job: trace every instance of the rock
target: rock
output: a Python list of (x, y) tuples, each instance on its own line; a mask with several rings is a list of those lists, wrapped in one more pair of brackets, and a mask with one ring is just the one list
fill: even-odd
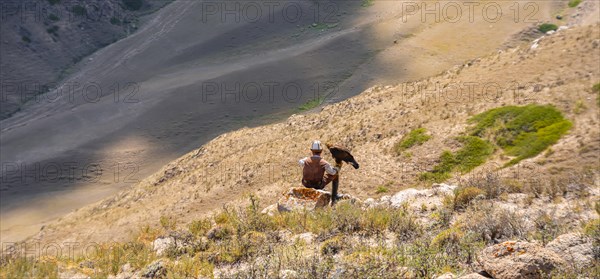
[(454, 191), (458, 186), (441, 183), (442, 184), (433, 184), (432, 186), (432, 190), (435, 194), (440, 195), (447, 195), (454, 194)]
[(231, 227), (222, 225), (217, 225), (209, 230), (207, 233), (207, 239), (214, 240), (220, 240), (225, 239), (230, 237), (233, 232), (233, 230)]
[(562, 15), (558, 15), (557, 14), (556, 19), (560, 20), (564, 17)]
[(546, 245), (546, 249), (554, 252), (562, 258), (563, 260), (576, 268), (585, 268), (592, 265), (594, 258), (594, 254), (593, 243), (591, 239), (584, 235), (579, 233), (570, 233), (561, 235)]
[(390, 200), (392, 206), (394, 207), (398, 207), (402, 206), (402, 204), (418, 197), (426, 194), (427, 193), (423, 190), (419, 190), (411, 188), (399, 192), (392, 196)]
[(365, 200), (364, 203), (365, 208), (370, 208), (377, 207), (379, 204), (376, 200), (372, 198), (369, 198)]
[(455, 279), (456, 277), (453, 273), (447, 272), (449, 273), (445, 273), (435, 278), (438, 279)]
[(307, 233), (298, 234), (293, 236), (291, 240), (293, 241), (291, 242), (297, 242), (295, 241), (301, 240), (305, 242), (305, 244), (309, 245), (313, 243), (317, 236), (317, 235), (311, 232), (307, 232)]
[(141, 274), (143, 278), (161, 278), (165, 276), (166, 274), (166, 269), (165, 264), (163, 260), (160, 259), (153, 262), (145, 268), (144, 269)]
[[(399, 207), (403, 204), (407, 202), (415, 201), (420, 199), (424, 202), (437, 205), (440, 201), (433, 202), (432, 197), (439, 197), (435, 200), (441, 200), (444, 196), (449, 195), (453, 195), (454, 191), (457, 187), (452, 185), (444, 184), (434, 184), (431, 189), (424, 189), (420, 190), (411, 188), (398, 192), (390, 198), (390, 202), (393, 207)], [(382, 200), (383, 203), (383, 197)]]
[(285, 212), (306, 210), (310, 211), (314, 210), (318, 208), (322, 208), (329, 205), (331, 198), (331, 194), (325, 191), (308, 188), (299, 187), (289, 188), (291, 189), (281, 197), (277, 203), (277, 207), (279, 212)]
[(553, 252), (539, 245), (521, 241), (508, 241), (485, 248), (479, 255), (479, 259), (484, 271), (491, 275), (494, 279), (533, 278), (541, 278), (545, 275), (548, 275), (554, 269), (565, 264), (561, 258)]
[(478, 273), (470, 273), (472, 274), (463, 275), (465, 276), (458, 277), (458, 279), (489, 279), (489, 277), (486, 277)]
[(287, 270), (281, 270), (279, 273), (279, 277), (282, 279), (288, 279), (299, 278), (297, 272), (293, 270), (289, 270), (285, 269)]
[(134, 271), (130, 263), (127, 263), (121, 267), (120, 273), (113, 277), (111, 278), (114, 279), (123, 279), (140, 278), (140, 275), (138, 274), (134, 274)]
[(551, 31), (547, 31), (546, 34), (547, 35), (551, 35), (555, 33), (555, 30), (549, 30)]
[(157, 255), (157, 256), (161, 257), (162, 256), (170, 249), (172, 249), (176, 247), (176, 241), (174, 237), (169, 236), (167, 237), (160, 237), (153, 241), (152, 246), (153, 244), (153, 249)]
[(265, 208), (260, 212), (263, 214), (265, 214), (269, 216), (273, 216), (278, 212), (278, 208), (277, 204), (273, 204)]

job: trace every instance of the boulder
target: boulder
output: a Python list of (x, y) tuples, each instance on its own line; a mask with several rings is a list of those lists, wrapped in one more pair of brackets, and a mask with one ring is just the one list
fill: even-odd
[(594, 258), (594, 254), (593, 243), (591, 239), (585, 235), (580, 233), (571, 233), (558, 236), (557, 238), (546, 245), (546, 249), (554, 252), (562, 258), (566, 262), (576, 268), (585, 268), (592, 265)]
[(277, 203), (277, 207), (279, 212), (283, 212), (300, 211), (304, 210), (311, 211), (320, 208), (322, 208), (329, 205), (331, 198), (331, 194), (325, 191), (308, 188), (299, 187), (295, 187), (289, 189), (279, 200)]
[(164, 261), (159, 259), (153, 262), (143, 269), (142, 274), (141, 274), (143, 278), (161, 278), (165, 277), (167, 270), (166, 271), (166, 266)]
[(159, 257), (166, 255), (169, 251), (173, 252), (177, 254), (182, 254), (187, 250), (193, 247), (193, 236), (188, 233), (172, 231), (166, 236), (162, 236), (154, 240), (152, 244), (153, 249)]
[(489, 279), (489, 277), (486, 277), (478, 273), (472, 273), (459, 277), (457, 278), (459, 279)]
[(153, 250), (155, 251), (156, 255), (160, 257), (164, 255), (169, 249), (172, 249), (176, 247), (176, 241), (174, 237), (169, 236), (167, 237), (160, 237), (153, 241)]
[(303, 233), (295, 235), (291, 238), (292, 243), (298, 241), (303, 241), (305, 244), (310, 245), (312, 244), (317, 237), (317, 235), (311, 232), (305, 232), (307, 233)]
[(485, 248), (479, 255), (479, 259), (484, 271), (491, 275), (494, 279), (539, 278), (546, 276), (556, 268), (560, 266), (564, 266), (565, 262), (555, 253), (539, 245), (527, 242), (519, 241), (508, 241)]
[(446, 273), (445, 273), (435, 278), (436, 279), (454, 279), (457, 277), (452, 273), (448, 272)]
[(265, 208), (260, 212), (263, 214), (265, 214), (269, 216), (273, 216), (278, 212), (278, 208), (277, 204), (273, 204)]

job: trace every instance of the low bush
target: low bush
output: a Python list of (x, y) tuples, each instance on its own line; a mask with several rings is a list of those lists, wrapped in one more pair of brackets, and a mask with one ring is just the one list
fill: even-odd
[(544, 23), (539, 26), (538, 29), (540, 32), (545, 33), (549, 31), (556, 31), (558, 28), (558, 26), (554, 24), (548, 23)]
[(476, 124), (471, 133), (475, 137), (488, 138), (493, 141), (504, 150), (507, 155), (516, 157), (505, 165), (513, 165), (524, 159), (536, 156), (547, 148), (555, 143), (572, 127), (572, 123), (564, 118), (561, 112), (552, 106), (529, 105), (520, 107), (514, 106), (509, 106), (493, 109), (475, 116), (469, 120)]
[(455, 210), (462, 209), (466, 208), (470, 203), (473, 200), (478, 196), (482, 195), (486, 195), (484, 191), (476, 187), (466, 187), (464, 188), (457, 188), (455, 191), (454, 201), (453, 205)]
[(580, 4), (582, 0), (570, 0), (568, 3), (568, 7), (572, 8), (576, 7)]
[(413, 130), (403, 137), (395, 146), (395, 150), (398, 154), (402, 154), (403, 151), (412, 147), (415, 146), (421, 145), (431, 139), (431, 135), (427, 135), (427, 132), (425, 128), (419, 128)]
[(472, 170), (476, 167), (484, 163), (489, 156), (494, 152), (494, 148), (492, 144), (485, 140), (474, 136), (465, 136), (457, 138), (462, 145), (462, 147), (454, 153), (447, 151), (443, 152), (440, 157), (440, 161), (431, 172), (426, 172), (421, 174), (420, 179), (425, 181), (442, 182), (450, 177), (450, 173), (453, 171), (458, 171), (462, 173), (466, 173)]

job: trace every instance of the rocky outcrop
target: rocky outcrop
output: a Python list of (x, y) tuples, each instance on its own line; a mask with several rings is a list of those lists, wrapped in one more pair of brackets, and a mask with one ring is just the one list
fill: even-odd
[(392, 196), (384, 196), (377, 200), (370, 198), (364, 201), (364, 205), (367, 207), (389, 206), (400, 207), (406, 204), (417, 209), (421, 208), (424, 204), (427, 207), (440, 206), (442, 203), (442, 199), (447, 195), (452, 195), (457, 186), (445, 184), (433, 184), (431, 188), (427, 189), (418, 189), (410, 188), (398, 192)]
[(555, 269), (566, 264), (556, 253), (539, 245), (527, 242), (519, 241), (508, 241), (485, 248), (479, 255), (479, 260), (484, 270), (495, 279), (538, 278), (543, 278), (548, 275)]
[(157, 260), (152, 263), (142, 270), (142, 274), (141, 274), (143, 278), (161, 278), (165, 276), (167, 271), (166, 266), (164, 260)]
[(314, 210), (318, 208), (322, 208), (329, 205), (331, 198), (331, 194), (325, 191), (312, 189), (311, 188), (295, 187), (296, 188), (291, 188), (279, 199), (277, 203), (277, 207), (279, 212), (285, 212), (306, 210), (310, 211)]
[(546, 249), (554, 252), (562, 258), (566, 262), (576, 268), (583, 268), (591, 266), (594, 259), (593, 241), (590, 238), (580, 233), (570, 233), (559, 236), (554, 240), (546, 245)]

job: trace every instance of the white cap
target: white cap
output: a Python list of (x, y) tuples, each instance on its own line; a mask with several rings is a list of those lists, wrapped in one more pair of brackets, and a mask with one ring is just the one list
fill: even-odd
[(322, 149), (321, 142), (317, 140), (313, 141), (313, 142), (311, 146), (311, 150), (316, 151), (322, 151)]

